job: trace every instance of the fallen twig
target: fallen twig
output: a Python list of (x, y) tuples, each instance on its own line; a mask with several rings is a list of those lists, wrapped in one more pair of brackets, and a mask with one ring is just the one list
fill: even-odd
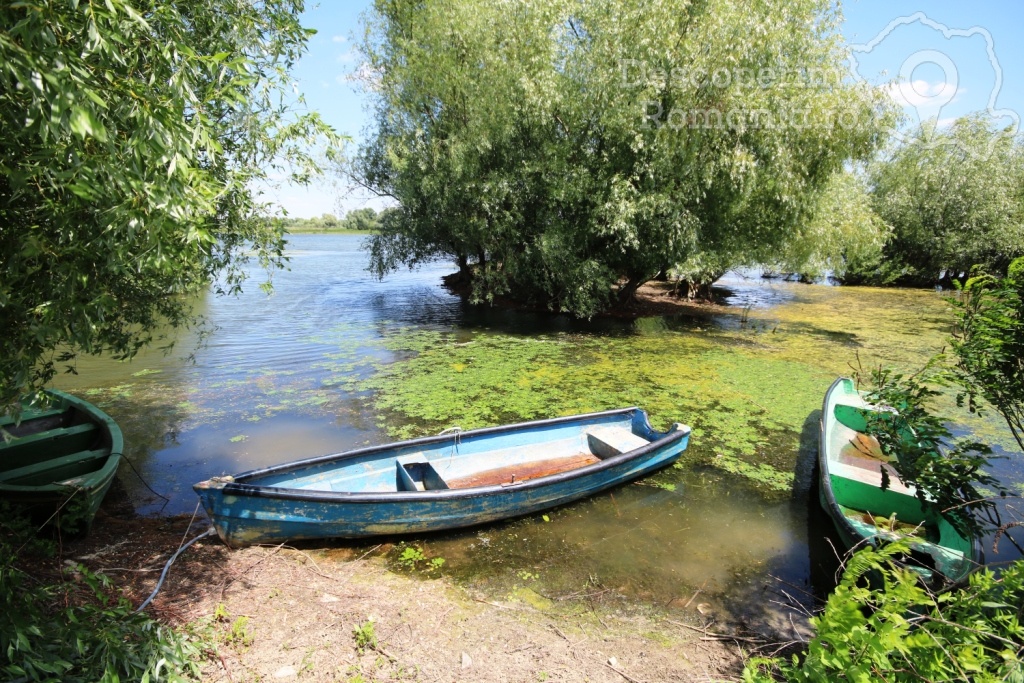
[(689, 629), (700, 633), (704, 636), (700, 640), (715, 640), (720, 641), (725, 640), (761, 644), (767, 642), (762, 639), (748, 638), (727, 634), (716, 633), (707, 631), (706, 627), (702, 628), (697, 627), (684, 623), (666, 619), (665, 622)]
[(478, 598), (473, 598), (474, 601), (480, 603), (485, 604), (502, 609), (508, 610), (515, 611), (516, 608), (492, 602)]
[(604, 662), (604, 665), (610, 669), (623, 677), (632, 683), (641, 683), (641, 682), (625, 673), (625, 672), (619, 669), (614, 666), (609, 662)]

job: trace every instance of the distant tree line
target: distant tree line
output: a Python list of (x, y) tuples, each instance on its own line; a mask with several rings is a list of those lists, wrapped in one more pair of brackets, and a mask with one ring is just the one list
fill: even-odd
[(346, 232), (375, 233), (380, 231), (382, 221), (386, 219), (388, 215), (397, 211), (391, 208), (378, 212), (372, 208), (368, 207), (349, 211), (341, 218), (329, 213), (325, 213), (318, 217), (304, 218), (283, 218), (283, 225), (288, 232)]

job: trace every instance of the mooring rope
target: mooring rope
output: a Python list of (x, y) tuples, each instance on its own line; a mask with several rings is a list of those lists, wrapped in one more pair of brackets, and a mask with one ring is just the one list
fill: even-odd
[(135, 610), (135, 613), (140, 612), (148, 606), (160, 590), (168, 574), (170, 568), (174, 561), (186, 550), (192, 545), (199, 540), (214, 533), (215, 529), (212, 527), (205, 531), (179, 547), (179, 548), (166, 563), (157, 583), (154, 589), (147, 599)]

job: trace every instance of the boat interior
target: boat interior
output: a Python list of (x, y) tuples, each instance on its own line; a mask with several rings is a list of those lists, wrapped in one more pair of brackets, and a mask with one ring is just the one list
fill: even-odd
[[(956, 566), (971, 556), (970, 542), (959, 534), (948, 520), (924, 510), (913, 488), (903, 484), (874, 438), (857, 430), (865, 428), (864, 408), (839, 404), (833, 410), (834, 419), (829, 436), (829, 449), (833, 456), (828, 464), (833, 496), (847, 520), (864, 537), (880, 536), (885, 537), (911, 536), (912, 548), (908, 561), (926, 573), (935, 570), (954, 576)], [(889, 477), (887, 490), (881, 489), (883, 469)]]
[(620, 421), (586, 425), (568, 425), (551, 428), (454, 440), (425, 447), (399, 446), (394, 449), (338, 459), (324, 459), (299, 468), (274, 471), (250, 481), (255, 484), (295, 489), (361, 493), (440, 490), (502, 485), (508, 486), (538, 478), (575, 470), (648, 445), (649, 440), (633, 432), (629, 415)]
[(507, 486), (521, 482), (574, 470), (597, 463), (604, 459), (647, 445), (648, 441), (626, 429), (618, 429), (605, 426), (592, 428), (584, 432), (586, 449), (577, 448), (577, 453), (539, 458), (532, 457), (521, 448), (519, 454), (509, 453), (507, 458), (498, 456), (497, 451), (488, 458), (488, 462), (508, 462), (500, 466), (465, 472), (456, 471), (450, 475), (442, 476), (431, 461), (422, 452), (396, 458), (398, 491), (416, 491), (470, 488), (499, 485)]
[(0, 420), (3, 440), (0, 444), (0, 484), (9, 485), (39, 486), (76, 477), (96, 470), (110, 453), (105, 446), (102, 431), (89, 416), (73, 406), (58, 404), (52, 408), (41, 410), (29, 409), (22, 413), (20, 422), (16, 424), (13, 418), (6, 416)]

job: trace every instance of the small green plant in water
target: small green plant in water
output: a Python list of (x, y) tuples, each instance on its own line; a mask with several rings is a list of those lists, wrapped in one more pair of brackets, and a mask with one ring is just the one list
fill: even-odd
[(420, 548), (413, 546), (409, 546), (404, 548), (399, 556), (398, 561), (404, 567), (409, 570), (415, 569), (418, 563), (426, 560), (426, 556)]
[(439, 572), (447, 560), (439, 556), (428, 560), (423, 550), (415, 546), (404, 546), (395, 561), (399, 566), (407, 571), (413, 571), (422, 567), (426, 572)]

